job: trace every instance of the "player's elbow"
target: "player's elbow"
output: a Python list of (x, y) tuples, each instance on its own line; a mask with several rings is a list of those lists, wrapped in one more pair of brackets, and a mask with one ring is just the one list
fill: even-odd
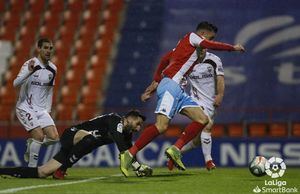
[(19, 83), (18, 79), (15, 79), (13, 82), (13, 87), (17, 88), (18, 87), (20, 86), (20, 81)]

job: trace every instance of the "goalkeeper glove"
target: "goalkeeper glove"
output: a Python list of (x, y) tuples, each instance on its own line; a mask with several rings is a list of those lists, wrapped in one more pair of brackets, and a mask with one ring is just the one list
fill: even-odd
[(152, 176), (153, 172), (153, 169), (150, 167), (146, 165), (142, 164), (141, 163), (140, 167), (138, 167), (135, 171), (136, 176), (141, 177), (147, 177)]

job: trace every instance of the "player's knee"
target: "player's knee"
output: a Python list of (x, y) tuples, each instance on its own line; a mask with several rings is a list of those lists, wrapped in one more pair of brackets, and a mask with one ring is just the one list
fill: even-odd
[(41, 128), (38, 128), (31, 130), (30, 133), (32, 137), (33, 140), (37, 141), (42, 142), (44, 138), (44, 134)]
[(82, 142), (83, 140), (86, 144), (93, 145), (97, 143), (97, 139), (92, 135), (87, 135), (83, 137)]
[(46, 137), (45, 137), (43, 141), (43, 145), (47, 145), (46, 146), (54, 144), (60, 141), (58, 140), (60, 139), (53, 139)]
[(207, 125), (209, 123), (209, 119), (208, 116), (204, 115), (200, 118), (199, 118), (196, 120), (195, 121), (203, 125)]
[(59, 141), (59, 137), (58, 133), (53, 134), (51, 137), (48, 138), (54, 141)]
[(212, 129), (213, 123), (210, 118), (209, 121), (203, 130), (205, 132), (206, 132), (210, 133)]
[(57, 140), (55, 141), (59, 140), (59, 135), (55, 127), (50, 131), (49, 130), (47, 134), (47, 138), (48, 138), (52, 140)]
[(54, 172), (50, 172), (47, 168), (39, 167), (38, 170), (38, 174), (40, 178), (45, 178), (52, 174)]
[(32, 137), (33, 140), (37, 142), (43, 142), (44, 136), (42, 135), (38, 136), (36, 136)]

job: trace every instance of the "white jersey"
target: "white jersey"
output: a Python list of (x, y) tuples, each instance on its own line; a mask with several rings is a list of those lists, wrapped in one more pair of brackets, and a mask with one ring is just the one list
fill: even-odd
[[(44, 65), (44, 64), (40, 62), (38, 58), (34, 57), (24, 63), (19, 73), (14, 81), (14, 88), (21, 85), (18, 102), (17, 103), (16, 108), (24, 110), (28, 110), (28, 108), (35, 111), (45, 111), (50, 112), (51, 110), (53, 93), (53, 89), (57, 68), (53, 63), (49, 61), (48, 65)], [(29, 63), (31, 60), (35, 60), (33, 72), (30, 72), (28, 68)]]
[(212, 111), (214, 111), (214, 101), (216, 93), (216, 76), (220, 75), (224, 75), (224, 71), (222, 65), (221, 59), (214, 54), (207, 52), (203, 62), (196, 64), (191, 72), (188, 77), (188, 80), (191, 85), (190, 95), (200, 106), (204, 106)]

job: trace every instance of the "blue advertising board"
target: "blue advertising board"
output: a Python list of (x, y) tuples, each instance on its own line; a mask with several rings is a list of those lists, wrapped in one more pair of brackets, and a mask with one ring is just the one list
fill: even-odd
[[(265, 156), (267, 159), (273, 156), (283, 158), (287, 166), (300, 166), (300, 143), (298, 139), (289, 138), (281, 139), (241, 139), (223, 138), (213, 140), (213, 146), (212, 155), (217, 166), (222, 167), (243, 167), (248, 166), (249, 162), (257, 155)], [(76, 166), (103, 167), (107, 166), (111, 167), (119, 165), (118, 155), (119, 153), (117, 147), (113, 144), (109, 145), (103, 146), (95, 150), (90, 154), (86, 156), (77, 163)], [(175, 139), (158, 138), (156, 141), (152, 142), (137, 154), (140, 162), (153, 166), (165, 166), (167, 161), (164, 152), (167, 147), (174, 143)], [(23, 154), (25, 150), (25, 140), (2, 140), (0, 143), (0, 166), (19, 166), (26, 165), (23, 160)], [(183, 155), (183, 161), (187, 167), (196, 166), (204, 167), (204, 162), (201, 148), (197, 148)], [(59, 149), (59, 144), (47, 147), (41, 149), (39, 165), (48, 161)]]

